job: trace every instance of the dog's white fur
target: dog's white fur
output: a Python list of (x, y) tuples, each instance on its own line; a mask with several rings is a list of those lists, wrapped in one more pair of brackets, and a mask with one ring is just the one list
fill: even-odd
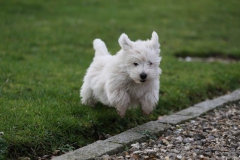
[(99, 39), (94, 39), (93, 44), (95, 51), (95, 56), (92, 63), (88, 69), (83, 81), (84, 81), (80, 91), (81, 100), (83, 104), (94, 105), (98, 101), (106, 105), (116, 108), (120, 116), (124, 117), (127, 109), (141, 104), (141, 108), (144, 114), (150, 114), (156, 105), (159, 99), (159, 76), (161, 73), (159, 66), (161, 60), (160, 53), (160, 45), (158, 41), (158, 36), (156, 32), (153, 31), (151, 40), (143, 41), (139, 40), (135, 42), (131, 41), (126, 34), (123, 33), (120, 37), (118, 41), (122, 49), (115, 55), (111, 55), (108, 51), (104, 42)]

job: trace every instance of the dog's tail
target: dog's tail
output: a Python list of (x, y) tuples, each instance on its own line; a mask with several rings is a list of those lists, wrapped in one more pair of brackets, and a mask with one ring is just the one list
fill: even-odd
[(93, 42), (93, 47), (95, 50), (95, 56), (102, 56), (110, 54), (109, 53), (105, 44), (102, 40), (98, 39), (95, 39)]

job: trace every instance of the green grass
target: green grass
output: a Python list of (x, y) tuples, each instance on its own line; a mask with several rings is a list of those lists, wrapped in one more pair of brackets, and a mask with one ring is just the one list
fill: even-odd
[[(211, 53), (218, 53), (223, 57), (233, 57), (240, 60), (240, 48), (239, 44), (240, 36), (240, 0), (214, 0), (190, 1), (156, 0), (140, 1), (136, 0), (124, 1), (119, 0), (111, 1), (103, 0), (99, 1), (91, 0), (48, 1), (44, 0), (11, 0), (7, 1), (0, 1), (0, 132), (4, 132), (4, 136), (0, 137), (2, 142), (0, 146), (0, 158), (5, 150), (9, 159), (21, 156), (36, 157), (51, 153), (58, 148), (62, 152), (78, 148), (97, 140), (101, 134), (115, 134), (150, 120), (155, 120), (159, 115), (168, 114), (187, 107), (203, 100), (221, 95), (240, 87), (240, 63), (225, 64), (217, 62), (212, 63), (198, 62), (186, 62), (178, 61), (176, 56), (203, 56), (211, 56)], [(110, 51), (114, 53), (120, 49), (117, 40), (121, 33), (125, 32), (133, 40), (150, 38), (153, 29), (158, 33), (161, 45), (163, 59), (161, 65), (163, 72), (161, 76), (161, 96), (158, 106), (150, 116), (142, 116), (140, 109), (128, 111), (126, 116), (123, 120), (117, 115), (116, 110), (99, 104), (94, 108), (80, 104), (79, 92), (85, 72), (92, 60), (94, 53), (92, 46), (93, 39), (100, 38), (105, 41)]]

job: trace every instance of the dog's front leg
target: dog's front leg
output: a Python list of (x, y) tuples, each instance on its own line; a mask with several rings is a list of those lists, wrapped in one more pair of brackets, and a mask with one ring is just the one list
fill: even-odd
[(108, 93), (108, 97), (109, 101), (112, 105), (113, 106), (117, 109), (119, 115), (123, 118), (125, 115), (126, 111), (128, 108), (130, 100), (130, 98), (127, 92), (123, 91), (119, 90), (121, 91), (117, 90), (119, 91), (113, 91)]
[(155, 90), (151, 92), (148, 92), (142, 97), (141, 102), (141, 108), (143, 112), (143, 114), (149, 115), (153, 110), (158, 102), (159, 98), (158, 90)]

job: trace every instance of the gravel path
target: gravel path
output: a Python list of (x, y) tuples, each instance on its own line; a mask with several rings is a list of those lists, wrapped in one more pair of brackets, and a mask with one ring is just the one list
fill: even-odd
[(240, 102), (236, 104), (228, 105), (217, 109), (193, 120), (174, 126), (167, 130), (159, 137), (149, 134), (149, 140), (145, 142), (139, 142), (132, 144), (129, 150), (123, 152), (115, 155), (104, 155), (95, 159), (100, 160), (149, 160), (153, 159), (170, 160), (218, 160), (240, 160)]

